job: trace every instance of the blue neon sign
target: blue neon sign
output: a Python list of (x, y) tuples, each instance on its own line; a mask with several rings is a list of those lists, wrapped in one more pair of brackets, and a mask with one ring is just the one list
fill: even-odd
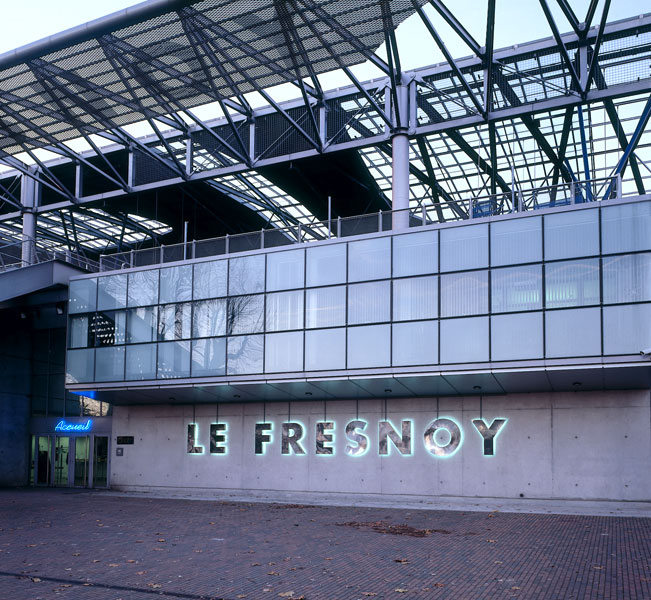
[(88, 419), (85, 423), (70, 423), (63, 420), (59, 421), (55, 426), (54, 430), (60, 432), (81, 432), (90, 431), (92, 427), (92, 419)]

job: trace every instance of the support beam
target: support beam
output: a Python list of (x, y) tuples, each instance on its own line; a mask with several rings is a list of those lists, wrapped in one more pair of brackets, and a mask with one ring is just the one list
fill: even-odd
[[(392, 138), (392, 210), (401, 212), (393, 215), (393, 229), (409, 228), (409, 138), (406, 123), (401, 127), (395, 129)], [(398, 105), (394, 113), (408, 114), (408, 86), (400, 85), (397, 89)]]
[(36, 260), (36, 249), (35, 245), (36, 237), (36, 213), (34, 209), (38, 206), (40, 198), (40, 184), (33, 178), (26, 175), (22, 175), (21, 188), (21, 204), (23, 208), (22, 221), (22, 250), (21, 257), (23, 266), (35, 264)]

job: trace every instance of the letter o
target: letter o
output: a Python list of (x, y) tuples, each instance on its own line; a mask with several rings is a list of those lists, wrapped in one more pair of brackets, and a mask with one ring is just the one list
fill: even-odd
[[(430, 423), (424, 434), (424, 442), (426, 449), (433, 455), (439, 457), (450, 457), (460, 448), (462, 441), (462, 435), (460, 426), (454, 420), (447, 418), (439, 418)], [(449, 432), (450, 439), (446, 445), (440, 445), (436, 442), (435, 435), (439, 429), (443, 429)]]

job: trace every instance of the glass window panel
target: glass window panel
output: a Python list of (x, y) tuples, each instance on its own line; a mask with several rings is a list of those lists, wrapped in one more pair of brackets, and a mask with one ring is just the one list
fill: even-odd
[(201, 339), (192, 342), (192, 377), (215, 376), (225, 375), (226, 338)]
[(189, 302), (185, 303), (171, 304), (160, 307), (158, 337), (159, 340), (174, 340), (187, 339), (191, 337), (191, 313), (192, 303)]
[(264, 319), (264, 295), (257, 295), (253, 296), (240, 296), (228, 298), (227, 331), (230, 334), (257, 333), (263, 331)]
[(304, 293), (301, 289), (300, 291), (283, 292), (268, 294), (266, 301), (266, 331), (279, 331), (293, 329), (303, 329), (303, 323)]
[(425, 321), (416, 323), (401, 323), (393, 325), (392, 341), (393, 347), (392, 360), (394, 366), (408, 366), (436, 364), (438, 360), (438, 323), (434, 321)]
[(488, 309), (488, 271), (472, 271), (470, 272), (444, 275), (440, 276), (441, 286), (441, 316), (458, 316), (487, 313)]
[(620, 252), (626, 252), (651, 249), (651, 202), (628, 204), (602, 207), (602, 252), (606, 254)]
[(584, 259), (554, 263), (546, 263), (545, 268), (545, 286), (546, 308), (552, 308), (583, 306), (593, 304), (599, 304), (599, 259)]
[(248, 256), (229, 259), (229, 295), (250, 294), (264, 291), (265, 281), (265, 255), (263, 254)]
[(252, 374), (263, 374), (263, 357), (264, 335), (251, 335), (249, 336), (228, 337), (227, 364), (227, 371), (229, 375)]
[(158, 281), (159, 273), (158, 269), (147, 270), (134, 272), (128, 274), (128, 306), (141, 306), (154, 304), (158, 304)]
[(634, 305), (628, 305), (608, 306), (603, 308), (604, 355), (630, 354), (638, 355), (641, 351), (651, 347), (651, 304), (638, 304)]
[(124, 380), (125, 351), (125, 347), (105, 347), (96, 349), (95, 381), (101, 382), (112, 381), (120, 381)]
[(159, 302), (163, 304), (190, 300), (192, 296), (192, 265), (181, 266), (162, 268), (160, 271), (160, 297)]
[(337, 243), (333, 244), (307, 248), (307, 286), (329, 285), (346, 282), (346, 250), (347, 244), (343, 243)]
[(346, 286), (337, 286), (314, 289), (308, 289), (306, 293), (306, 328), (329, 327), (333, 327), (345, 325), (346, 313)]
[(425, 231), (427, 232), (412, 233), (393, 237), (393, 276), (397, 277), (435, 273), (438, 268), (438, 233), (434, 231)]
[(304, 287), (305, 259), (305, 254), (303, 249), (288, 251), (268, 253), (267, 258), (267, 278), (266, 287), (267, 291), (300, 288)]
[(390, 366), (391, 337), (390, 325), (376, 325), (372, 326), (348, 327), (348, 350), (347, 354), (348, 368), (362, 368), (385, 367)]
[(265, 372), (269, 373), (284, 372), (297, 372), (303, 370), (303, 331), (299, 332), (294, 332), (267, 334), (265, 340)]
[(348, 292), (348, 324), (357, 324), (390, 321), (390, 281), (382, 281), (368, 283), (350, 285)]
[(126, 380), (147, 380), (156, 378), (156, 364), (157, 344), (140, 344), (142, 345), (126, 346)]
[(543, 358), (543, 325), (542, 312), (511, 315), (501, 315), (491, 317), (491, 357), (492, 361), (517, 360)]
[(69, 317), (69, 348), (84, 348), (94, 345), (89, 339), (89, 317), (88, 315)]
[(69, 300), (68, 313), (70, 314), (95, 311), (96, 306), (97, 284), (97, 279), (91, 279), (73, 280), (69, 282)]
[(476, 225), (451, 227), (440, 231), (440, 271), (452, 271), (488, 267), (488, 224), (478, 224)]
[(158, 344), (158, 364), (157, 377), (160, 379), (186, 377), (190, 376), (190, 341), (183, 341), (181, 342), (167, 342)]
[(127, 274), (117, 275), (106, 276), (98, 278), (98, 310), (108, 310), (126, 308), (127, 284)]
[(467, 318), (444, 320), (440, 322), (440, 363), (459, 363), (482, 362), (489, 361), (489, 324), (488, 317)]
[(521, 217), (492, 223), (490, 228), (491, 232), (491, 265), (495, 266), (542, 261), (542, 217)]
[[(651, 300), (651, 254), (638, 254), (603, 258), (603, 285), (604, 303), (636, 302)], [(648, 235), (651, 236), (651, 228)]]
[(193, 299), (200, 299), (227, 296), (227, 290), (228, 260), (221, 260), (219, 261), (202, 262), (194, 264), (193, 295)]
[(574, 211), (545, 215), (544, 220), (545, 238), (544, 242), (545, 260), (550, 260), (595, 255), (599, 254), (599, 234), (598, 213), (597, 209), (585, 210), (575, 210)]
[(430, 319), (438, 316), (438, 288), (436, 276), (393, 280), (393, 321), (425, 319)]
[(105, 311), (94, 314), (90, 324), (92, 337), (96, 346), (111, 346), (125, 343), (126, 335), (126, 311)]
[(227, 302), (226, 298), (194, 302), (193, 309), (193, 330), (192, 337), (196, 338), (203, 337), (212, 337), (225, 335), (226, 331), (226, 310)]
[(600, 308), (595, 308), (548, 311), (545, 316), (546, 356), (550, 358), (592, 356), (601, 355), (601, 345)]
[(66, 371), (66, 383), (74, 383), (89, 382), (93, 381), (94, 361), (94, 349), (86, 349), (82, 350), (70, 350), (67, 352)]
[(491, 277), (491, 294), (492, 312), (507, 312), (542, 309), (542, 265), (530, 265), (525, 266), (497, 269), (492, 270)]
[(156, 341), (158, 307), (152, 307), (129, 309), (127, 312), (127, 344)]
[(305, 371), (311, 371), (344, 369), (346, 368), (346, 328), (339, 328), (337, 329), (325, 329), (305, 332)]
[(352, 282), (357, 281), (363, 281), (367, 280), (389, 278), (391, 274), (391, 265), (390, 261), (391, 251), (391, 238), (385, 237), (348, 243), (348, 280)]

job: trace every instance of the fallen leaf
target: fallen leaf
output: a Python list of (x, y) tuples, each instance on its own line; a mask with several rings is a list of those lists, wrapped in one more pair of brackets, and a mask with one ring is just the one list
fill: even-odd
[(149, 583), (146, 585), (151, 588), (156, 589), (161, 588), (162, 586), (161, 584)]
[(289, 591), (287, 592), (279, 593), (278, 596), (280, 597), (289, 598), (293, 598), (294, 593), (293, 591)]
[(147, 573), (147, 571), (139, 571), (135, 573), (138, 575), (142, 575)]
[(35, 547), (38, 545), (36, 544), (29, 544), (25, 547)]
[(256, 563), (258, 562), (254, 563), (251, 563), (251, 566), (260, 566), (260, 563)]
[(435, 583), (434, 586), (437, 587), (445, 587), (445, 584), (443, 583)]
[(72, 556), (80, 556), (80, 553), (73, 553)]
[(405, 558), (402, 558), (398, 559), (394, 559), (394, 562), (402, 564), (406, 564), (409, 563), (409, 560)]
[(91, 562), (96, 563), (98, 563), (102, 561), (98, 559), (95, 559)]
[(280, 574), (279, 573), (274, 571), (271, 571), (266, 574), (271, 575), (272, 575), (276, 576)]
[(510, 589), (515, 590), (520, 590), (521, 588), (517, 586), (514, 586)]
[(32, 577), (31, 580), (34, 582), (41, 582), (42, 580), (40, 578), (36, 577)]
[(333, 560), (333, 558), (331, 557), (327, 557), (323, 560)]
[(120, 566), (119, 564), (115, 563), (109, 563), (108, 566), (111, 567), (116, 567)]
[(593, 569), (598, 570), (602, 570), (605, 568), (602, 566), (594, 566)]
[(407, 589), (401, 588), (396, 588), (394, 591), (398, 593), (407, 593), (408, 591)]
[(494, 564), (503, 564), (503, 561), (494, 561)]
[(368, 592), (363, 592), (362, 595), (364, 596), (368, 596), (368, 597), (372, 596), (376, 596), (377, 594), (378, 593)]
[(138, 561), (131, 559), (126, 560), (127, 563), (135, 563)]
[(164, 538), (160, 538), (156, 541), (161, 542), (165, 542), (165, 539)]
[(490, 539), (485, 540), (489, 543), (496, 543), (497, 540), (491, 539)]
[(243, 594), (239, 594), (238, 596), (237, 594), (237, 598), (242, 599), (242, 598), (246, 598), (247, 596)]

